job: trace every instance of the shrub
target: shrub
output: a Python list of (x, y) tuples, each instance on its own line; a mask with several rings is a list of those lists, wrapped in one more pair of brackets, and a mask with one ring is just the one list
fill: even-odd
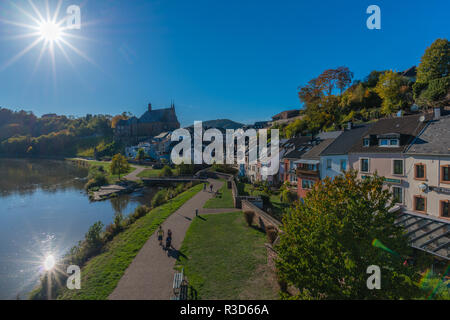
[(152, 200), (152, 207), (157, 207), (165, 203), (166, 201), (166, 191), (164, 190), (159, 190), (155, 195)]
[(161, 177), (169, 177), (173, 176), (173, 173), (171, 168), (167, 165), (165, 165), (162, 170), (160, 174)]
[(91, 226), (85, 236), (85, 239), (88, 246), (88, 248), (95, 250), (100, 248), (102, 245), (101, 236), (101, 232), (104, 226), (102, 222), (98, 221)]
[(277, 229), (274, 226), (270, 225), (266, 227), (266, 232), (267, 238), (270, 244), (273, 244), (276, 239), (278, 235)]
[(252, 225), (255, 214), (253, 211), (245, 211), (244, 214), (245, 219), (249, 227), (250, 226)]
[(85, 189), (88, 190), (102, 186), (107, 184), (108, 182), (104, 168), (101, 166), (93, 166), (89, 168), (88, 179), (88, 181), (86, 185), (85, 184)]

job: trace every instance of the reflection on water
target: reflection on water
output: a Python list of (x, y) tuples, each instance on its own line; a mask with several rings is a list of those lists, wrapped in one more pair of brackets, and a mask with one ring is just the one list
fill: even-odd
[(149, 204), (155, 190), (146, 189), (139, 193), (125, 195), (103, 202), (90, 202), (83, 188), (87, 174), (87, 170), (59, 160), (30, 160), (0, 159), (0, 299), (15, 299), (20, 292), (22, 298), (37, 284), (42, 267), (42, 263), (46, 256), (51, 253), (56, 257), (63, 255), (69, 248), (78, 243), (84, 236), (90, 226), (97, 221), (102, 221), (105, 225), (112, 222), (115, 212), (121, 212), (125, 215), (130, 214), (139, 204)]

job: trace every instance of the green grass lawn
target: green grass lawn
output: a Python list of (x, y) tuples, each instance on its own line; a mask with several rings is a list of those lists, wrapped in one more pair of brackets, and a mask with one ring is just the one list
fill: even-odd
[(93, 258), (83, 267), (81, 272), (82, 276), (81, 282), (82, 286), (81, 290), (71, 290), (65, 289), (58, 297), (58, 299), (71, 299), (82, 300), (89, 299), (93, 300), (106, 299), (112, 292), (127, 268), (144, 244), (162, 222), (202, 189), (203, 185), (198, 185), (181, 194), (176, 197), (167, 203), (150, 211), (151, 212), (139, 219), (123, 232), (116, 236), (108, 245), (105, 252)]
[(224, 183), (223, 185), (219, 191), (218, 197), (214, 197), (210, 199), (205, 203), (204, 208), (234, 208), (234, 206), (232, 194), (232, 190), (227, 188), (227, 183), (225, 179), (219, 179)]
[[(137, 175), (138, 177), (145, 178), (154, 178), (159, 177), (161, 172), (162, 172), (162, 169), (146, 169)], [(173, 174), (173, 176), (177, 176), (179, 175), (177, 169), (173, 169), (175, 170), (172, 170)]]
[(267, 265), (267, 252), (264, 244), (266, 240), (265, 234), (258, 230), (247, 226), (241, 212), (205, 215), (194, 220), (188, 230), (180, 251), (181, 251), (180, 259), (177, 264), (177, 269), (183, 267), (190, 285), (197, 293), (197, 299), (239, 299), (243, 300), (252, 299), (278, 299), (278, 289), (274, 275)]

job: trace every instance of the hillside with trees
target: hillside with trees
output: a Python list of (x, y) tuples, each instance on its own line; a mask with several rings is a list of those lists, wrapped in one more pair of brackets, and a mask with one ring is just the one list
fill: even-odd
[(338, 130), (351, 121), (355, 123), (371, 121), (384, 117), (391, 117), (400, 111), (407, 113), (426, 111), (430, 108), (448, 106), (450, 102), (450, 42), (446, 39), (437, 39), (426, 50), (417, 69), (416, 77), (412, 76), (406, 72), (399, 72), (391, 70), (373, 71), (362, 80), (353, 80), (353, 74), (348, 67), (341, 66), (335, 69), (326, 70), (303, 86), (298, 88), (298, 95), (303, 107), (300, 111), (303, 117), (287, 125), (277, 125), (272, 128), (280, 129), (282, 136), (287, 138), (301, 134), (316, 133), (321, 130), (326, 131)]
[(114, 144), (113, 139), (113, 130), (111, 127), (111, 116), (103, 115), (88, 115), (78, 118), (54, 115), (49, 115), (41, 117), (35, 116), (32, 112), (20, 111), (14, 111), (4, 108), (0, 108), (0, 154), (11, 156), (61, 156), (76, 155), (92, 151), (96, 148), (101, 150), (112, 149), (116, 149), (110, 144)]

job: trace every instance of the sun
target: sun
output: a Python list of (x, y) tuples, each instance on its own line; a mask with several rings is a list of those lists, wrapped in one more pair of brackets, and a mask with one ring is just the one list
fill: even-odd
[(42, 22), (39, 26), (39, 31), (42, 38), (46, 41), (51, 42), (58, 41), (62, 39), (62, 28), (56, 23), (52, 21), (44, 21), (46, 22)]
[(47, 256), (44, 261), (44, 268), (46, 271), (50, 271), (55, 267), (56, 261), (54, 256), (50, 254), (50, 255)]
[(57, 53), (63, 57), (73, 68), (75, 68), (70, 58), (69, 53), (74, 53), (92, 64), (96, 66), (95, 62), (73, 44), (71, 40), (88, 40), (90, 39), (71, 33), (80, 28), (74, 28), (70, 26), (68, 21), (72, 21), (64, 13), (61, 7), (63, 0), (58, 0), (55, 8), (50, 8), (48, 0), (46, 0), (43, 12), (34, 4), (33, 0), (28, 0), (28, 8), (20, 6), (11, 1), (11, 5), (19, 11), (23, 16), (24, 21), (13, 21), (4, 19), (0, 15), (0, 23), (6, 24), (26, 31), (10, 38), (22, 40), (28, 38), (32, 39), (30, 44), (16, 54), (10, 59), (3, 63), (0, 62), (0, 71), (2, 71), (19, 60), (26, 54), (35, 48), (40, 47), (40, 52), (37, 57), (36, 63), (32, 75), (36, 71), (45, 53), (49, 53), (55, 84), (56, 82), (56, 58)]

